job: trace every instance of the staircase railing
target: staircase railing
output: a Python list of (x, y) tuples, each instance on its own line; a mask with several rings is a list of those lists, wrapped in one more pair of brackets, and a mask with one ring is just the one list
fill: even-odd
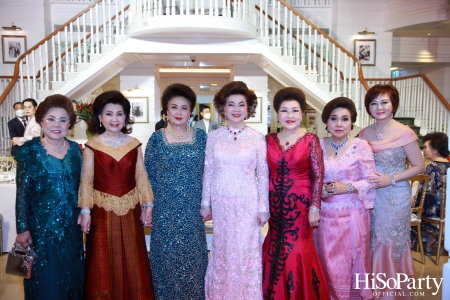
[[(366, 78), (367, 83), (371, 86), (378, 84), (392, 84), (399, 90), (400, 100), (399, 108), (395, 117), (408, 117), (415, 118), (416, 125), (421, 127), (421, 134), (425, 134), (431, 132), (441, 132), (448, 133), (448, 128), (450, 105), (444, 97), (425, 74), (420, 74), (398, 78)], [(363, 124), (364, 127), (370, 124), (369, 116), (365, 112)], [(360, 97), (364, 100), (365, 91), (361, 91)]]
[[(78, 72), (82, 70), (109, 50), (117, 35), (125, 35), (125, 11), (124, 0), (113, 1), (107, 0), (97, 0), (78, 14), (42, 40), (19, 57), (15, 64), (13, 77), (8, 84), (0, 97), (0, 105), (10, 96), (18, 96), (13, 101), (18, 101), (29, 97), (38, 99), (38, 91), (44, 91), (58, 88), (67, 80), (76, 76)], [(12, 89), (19, 89), (15, 93), (9, 94)], [(98, 9), (101, 4), (102, 8)]]

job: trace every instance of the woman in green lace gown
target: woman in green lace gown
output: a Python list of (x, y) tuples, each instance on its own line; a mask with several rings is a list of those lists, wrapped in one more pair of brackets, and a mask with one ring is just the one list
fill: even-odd
[(47, 299), (58, 300), (81, 299), (83, 290), (84, 266), (82, 233), (77, 224), (77, 220), (80, 210), (77, 206), (79, 184), (82, 160), (80, 148), (77, 143), (64, 139), (68, 131), (75, 123), (76, 119), (71, 100), (61, 95), (54, 95), (46, 98), (39, 106), (35, 115), (37, 123), (41, 125), (45, 138), (36, 137), (24, 144), (15, 157), (18, 163), (17, 170), (16, 219), (17, 234), (16, 241), (20, 246), (25, 247), (32, 244), (36, 252), (37, 256), (33, 265), (33, 276), (30, 280), (24, 278), (25, 299)]

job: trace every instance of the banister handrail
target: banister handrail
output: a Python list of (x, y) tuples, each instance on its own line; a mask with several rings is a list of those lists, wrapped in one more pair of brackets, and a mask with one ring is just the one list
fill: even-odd
[(288, 4), (282, 0), (278, 0), (282, 4), (289, 9), (292, 13), (296, 15), (306, 23), (327, 39), (333, 44), (340, 49), (345, 53), (351, 58), (352, 58), (357, 65), (358, 67), (358, 77), (360, 81), (363, 85), (366, 90), (366, 92), (369, 88), (369, 86), (366, 81), (366, 80), (363, 75), (362, 67), (360, 61), (351, 53), (346, 49), (343, 47), (336, 41), (318, 27), (311, 22), (301, 14)]
[(450, 110), (450, 105), (445, 98), (425, 74), (414, 74), (416, 75), (411, 75), (402, 77), (394, 78), (366, 78), (367, 81), (398, 81), (408, 79), (421, 77), (435, 94), (436, 96), (446, 108), (449, 112)]
[(41, 45), (42, 45), (53, 37), (59, 32), (64, 30), (64, 28), (88, 11), (103, 0), (96, 0), (96, 1), (83, 10), (75, 16), (55, 30), (51, 34), (47, 36), (31, 48), (29, 49), (18, 58), (15, 64), (13, 78), (6, 88), (0, 96), (0, 105), (1, 105), (17, 81), (19, 76), (19, 68), (22, 60), (29, 54), (33, 51), (37, 49)]

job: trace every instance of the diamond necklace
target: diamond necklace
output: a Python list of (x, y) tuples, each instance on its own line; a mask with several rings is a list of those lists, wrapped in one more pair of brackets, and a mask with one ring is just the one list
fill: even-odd
[(299, 127), (298, 130), (294, 133), (290, 139), (287, 138), (284, 133), (284, 129), (281, 133), (284, 139), (286, 140), (286, 144), (284, 145), (288, 146), (290, 143), (290, 141), (294, 139), (298, 133), (300, 129)]
[(243, 125), (245, 126), (241, 129), (237, 131), (233, 131), (229, 129), (231, 128), (228, 126), (227, 125), (227, 130), (234, 135), (234, 140), (237, 140), (237, 135), (241, 133), (246, 127), (246, 125)]
[(377, 132), (376, 136), (376, 140), (379, 141), (381, 141), (383, 139), (383, 135), (384, 131), (390, 127), (391, 123), (391, 121), (389, 121), (387, 125), (380, 131), (381, 130), (378, 130), (377, 122), (375, 122), (375, 128)]
[(174, 137), (178, 139), (184, 139), (189, 135), (190, 131), (190, 127), (191, 126), (187, 125), (187, 129), (185, 133), (181, 135), (178, 134), (174, 132), (169, 123), (167, 127), (167, 128), (170, 134)]
[(339, 149), (340, 151), (347, 143), (349, 139), (348, 134), (347, 137), (344, 142), (340, 143), (342, 144), (336, 145), (333, 141), (331, 136), (329, 140), (330, 141), (330, 145), (335, 151), (335, 156), (338, 156)]
[(125, 145), (125, 140), (124, 135), (121, 131), (119, 134), (119, 138), (117, 141), (113, 141), (108, 135), (106, 131), (104, 132), (105, 136), (105, 140), (106, 144), (116, 149), (120, 147)]
[(62, 148), (58, 149), (56, 149), (52, 146), (50, 145), (46, 139), (46, 137), (43, 138), (45, 142), (52, 150), (56, 152), (60, 152), (64, 150), (62, 149), (64, 149), (66, 145), (65, 143), (65, 139), (63, 139), (63, 144)]

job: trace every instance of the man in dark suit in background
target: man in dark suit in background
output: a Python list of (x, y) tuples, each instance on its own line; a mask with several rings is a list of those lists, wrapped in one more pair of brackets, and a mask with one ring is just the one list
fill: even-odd
[(194, 126), (196, 128), (202, 129), (203, 130), (207, 133), (208, 133), (213, 130), (220, 128), (220, 126), (215, 122), (210, 120), (211, 117), (210, 108), (209, 106), (200, 104), (200, 114), (202, 117), (202, 119), (196, 122)]
[(160, 116), (161, 114), (161, 120), (156, 123), (155, 126), (155, 131), (160, 130), (158, 129), (164, 128), (166, 124), (167, 116), (164, 110), (161, 110)]
[[(8, 123), (8, 127), (11, 139), (15, 137), (23, 137), (27, 123), (27, 120), (24, 112), (22, 108), (22, 103), (20, 102), (16, 102), (13, 106), (16, 117), (9, 121)], [(11, 149), (11, 154), (13, 157), (17, 153), (19, 149), (19, 145), (14, 145)]]

